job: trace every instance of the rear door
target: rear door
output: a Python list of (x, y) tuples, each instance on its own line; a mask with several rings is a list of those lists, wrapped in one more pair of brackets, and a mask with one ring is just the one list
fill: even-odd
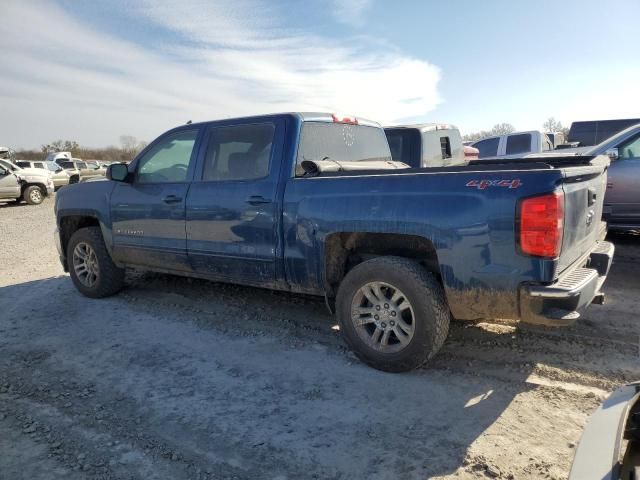
[(132, 166), (132, 179), (130, 183), (116, 182), (111, 198), (111, 209), (113, 236), (113, 254), (116, 259), (128, 264), (165, 270), (189, 271), (190, 267), (187, 257), (186, 245), (185, 210), (186, 200), (195, 165), (197, 139), (200, 131), (197, 127), (168, 132), (148, 147)]
[(187, 201), (187, 251), (194, 271), (210, 276), (240, 283), (259, 284), (274, 282), (276, 278), (276, 253), (278, 234), (278, 208), (277, 191), (284, 140), (284, 119), (267, 118), (210, 127), (206, 135), (206, 151), (201, 158), (197, 177), (190, 189)]
[(618, 145), (619, 158), (612, 162), (609, 171), (607, 190), (605, 200), (605, 219), (612, 223), (624, 225), (640, 225), (640, 133)]

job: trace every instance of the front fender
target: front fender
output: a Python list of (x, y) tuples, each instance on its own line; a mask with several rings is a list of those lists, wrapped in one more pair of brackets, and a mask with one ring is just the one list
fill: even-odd
[[(62, 225), (65, 218), (73, 217), (80, 218), (88, 218), (97, 220), (100, 226), (107, 249), (110, 254), (113, 246), (112, 225), (110, 203), (111, 194), (114, 187), (114, 181), (80, 183), (67, 186), (59, 191), (57, 195), (54, 209), (56, 217), (56, 223), (61, 236), (63, 235)], [(64, 246), (64, 237), (60, 241)]]

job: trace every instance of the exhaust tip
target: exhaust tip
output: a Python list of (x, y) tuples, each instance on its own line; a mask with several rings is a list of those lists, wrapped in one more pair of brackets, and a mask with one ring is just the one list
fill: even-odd
[(601, 292), (598, 292), (594, 297), (592, 301), (593, 304), (603, 305), (605, 302), (605, 294)]

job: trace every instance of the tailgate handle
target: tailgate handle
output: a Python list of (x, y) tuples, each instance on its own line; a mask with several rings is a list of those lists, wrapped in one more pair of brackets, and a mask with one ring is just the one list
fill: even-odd
[(597, 197), (597, 193), (595, 188), (592, 187), (588, 189), (588, 206), (590, 206), (594, 205)]

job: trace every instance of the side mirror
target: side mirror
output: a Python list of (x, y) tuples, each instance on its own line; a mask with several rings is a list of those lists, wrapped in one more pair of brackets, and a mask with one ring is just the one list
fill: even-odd
[(618, 160), (619, 156), (619, 152), (618, 148), (613, 148), (606, 150), (605, 154), (609, 157), (611, 161), (613, 161)]
[(121, 182), (126, 182), (129, 176), (128, 167), (126, 164), (111, 164), (107, 169), (106, 173), (106, 177), (110, 180)]
[(62, 167), (58, 167), (57, 169), (56, 167), (55, 173), (56, 173), (60, 172), (64, 170)]

